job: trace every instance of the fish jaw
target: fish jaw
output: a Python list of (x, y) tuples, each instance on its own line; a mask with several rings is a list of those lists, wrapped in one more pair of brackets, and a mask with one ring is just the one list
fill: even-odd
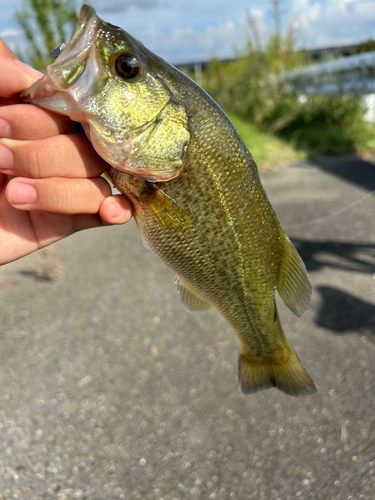
[(97, 34), (101, 21), (91, 6), (84, 5), (81, 10), (76, 29), (71, 38), (54, 63), (48, 66), (46, 73), (43, 77), (21, 93), (21, 100), (58, 113), (69, 116), (73, 121), (86, 121), (80, 103), (93, 93), (93, 88), (97, 82), (102, 68), (96, 56), (95, 45)]

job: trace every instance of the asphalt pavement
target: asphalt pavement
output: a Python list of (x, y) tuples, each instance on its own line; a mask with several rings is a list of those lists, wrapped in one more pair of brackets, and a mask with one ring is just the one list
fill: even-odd
[(216, 309), (192, 315), (181, 306), (172, 274), (150, 251), (143, 247), (135, 223), (86, 231), (0, 269), (0, 499), (172, 500), (189, 499), (287, 500), (291, 499), (374, 500), (375, 485), (375, 193), (375, 160), (353, 157), (320, 159), (261, 172), (263, 183), (277, 214), (307, 265), (313, 285), (312, 306), (298, 319), (279, 302), (281, 320), (286, 335), (320, 390), (315, 397), (295, 399), (274, 389), (248, 396), (239, 394), (237, 380), (238, 340)]

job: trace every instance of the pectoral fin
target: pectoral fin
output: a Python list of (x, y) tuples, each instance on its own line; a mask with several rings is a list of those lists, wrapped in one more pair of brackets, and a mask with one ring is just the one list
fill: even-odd
[(191, 312), (195, 312), (207, 310), (213, 307), (211, 304), (206, 301), (180, 278), (176, 276), (176, 281), (180, 298), (184, 306), (187, 310)]
[(294, 246), (283, 231), (280, 237), (283, 250), (283, 256), (279, 272), (277, 286), (277, 290), (285, 305), (298, 317), (302, 315), (309, 305), (311, 297), (311, 283), (304, 264)]
[(185, 232), (194, 230), (194, 223), (188, 214), (171, 198), (166, 195), (162, 190), (155, 188), (151, 188), (149, 192), (146, 196), (142, 196), (141, 202), (153, 216), (161, 227), (168, 231), (175, 232)]

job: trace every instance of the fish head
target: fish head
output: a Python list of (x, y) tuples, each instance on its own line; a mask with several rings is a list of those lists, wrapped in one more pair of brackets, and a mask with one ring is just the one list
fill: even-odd
[(76, 29), (68, 43), (59, 53), (55, 61), (49, 66), (44, 76), (21, 94), (22, 100), (67, 116), (73, 120), (81, 123), (87, 136), (100, 156), (114, 168), (144, 180), (154, 182), (167, 181), (177, 176), (182, 171), (184, 158), (190, 139), (187, 114), (183, 95), (176, 84), (176, 69), (150, 51), (140, 42), (120, 28), (101, 20), (91, 6), (82, 5)]

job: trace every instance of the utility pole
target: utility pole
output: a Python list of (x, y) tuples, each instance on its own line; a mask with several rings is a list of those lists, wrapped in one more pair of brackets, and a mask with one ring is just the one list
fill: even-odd
[(281, 35), (281, 28), (280, 9), (280, 0), (272, 0), (272, 8), (274, 17), (275, 25), (275, 31), (277, 36), (280, 37)]

